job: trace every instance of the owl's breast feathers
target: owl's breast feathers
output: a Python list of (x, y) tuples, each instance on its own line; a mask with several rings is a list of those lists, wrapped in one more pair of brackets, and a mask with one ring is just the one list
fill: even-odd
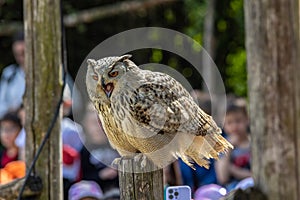
[(101, 104), (101, 102), (94, 102), (94, 105), (97, 111), (98, 111), (98, 115), (104, 130), (112, 147), (118, 151), (121, 156), (125, 156), (130, 155), (134, 153), (138, 150), (134, 148), (128, 141), (126, 137), (126, 134), (123, 133), (122, 129), (116, 122), (113, 115), (110, 104)]

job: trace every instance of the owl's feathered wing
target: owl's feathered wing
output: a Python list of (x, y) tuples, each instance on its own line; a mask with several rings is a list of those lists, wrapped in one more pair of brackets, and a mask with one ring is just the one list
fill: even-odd
[(183, 86), (173, 78), (163, 73), (141, 70), (135, 73), (129, 74), (124, 83), (125, 90), (121, 89), (118, 92), (118, 98), (113, 98), (112, 104), (118, 112), (127, 112), (122, 117), (120, 125), (126, 134), (129, 132), (135, 132), (128, 135), (128, 139), (130, 143), (147, 156), (158, 166), (163, 166), (177, 157), (181, 157), (183, 161), (192, 167), (191, 161), (194, 161), (201, 166), (208, 167), (208, 159), (213, 158), (218, 158), (218, 154), (224, 152), (233, 146), (221, 136), (221, 130), (210, 116), (201, 110)]

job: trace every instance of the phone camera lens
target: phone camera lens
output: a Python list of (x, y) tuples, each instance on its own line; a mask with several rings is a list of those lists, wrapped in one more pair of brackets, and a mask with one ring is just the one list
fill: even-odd
[(169, 193), (173, 193), (173, 189), (169, 189)]
[(169, 195), (169, 199), (173, 199), (175, 197), (173, 195)]
[(175, 192), (174, 195), (177, 196), (180, 194), (177, 192)]

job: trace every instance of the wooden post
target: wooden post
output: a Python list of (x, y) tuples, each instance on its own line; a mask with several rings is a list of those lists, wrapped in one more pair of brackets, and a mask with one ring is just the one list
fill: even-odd
[(147, 160), (147, 164), (145, 168), (141, 169), (141, 162), (134, 161), (134, 159), (125, 158), (120, 161), (119, 166), (119, 174), (120, 196), (120, 200), (162, 200), (164, 197), (163, 174), (163, 170), (156, 167), (154, 165), (150, 160)]
[[(204, 83), (204, 81), (202, 86), (205, 92), (209, 93), (207, 86), (207, 85), (214, 86), (215, 86), (215, 81), (216, 77), (214, 77), (214, 74), (212, 70), (214, 64), (212, 61), (215, 57), (215, 41), (214, 34), (215, 14), (215, 7), (216, 1), (214, 0), (209, 0), (207, 3), (207, 13), (205, 17), (204, 23), (203, 42), (203, 47), (207, 52), (207, 54), (203, 52), (202, 55), (202, 65), (205, 66), (202, 70), (202, 75), (207, 78), (208, 82)], [(209, 55), (210, 57), (207, 56)]]
[[(38, 148), (42, 142), (52, 120), (60, 98), (61, 89), (62, 85), (61, 80), (62, 65), (61, 52), (61, 25), (60, 0), (24, 0), (24, 10), (25, 42), (26, 44), (25, 57), (26, 90), (25, 97), (26, 125), (25, 125), (27, 137), (26, 146), (26, 155), (27, 167), (30, 165)], [(58, 200), (63, 198), (62, 186), (61, 157), (62, 151), (61, 144), (60, 117), (56, 120), (56, 124), (52, 131), (51, 137), (45, 146), (34, 168), (34, 174), (40, 176), (43, 183), (43, 190), (39, 198), (45, 200), (49, 199)]]
[(299, 48), (300, 43), (299, 32), (299, 0), (266, 0), (262, 1), (252, 0), (244, 0), (245, 9), (247, 50), (247, 58), (249, 87), (250, 109), (251, 132), (252, 142), (252, 170), (256, 186), (260, 189), (272, 200), (283, 199), (295, 200), (300, 199), (300, 88), (300, 53)]

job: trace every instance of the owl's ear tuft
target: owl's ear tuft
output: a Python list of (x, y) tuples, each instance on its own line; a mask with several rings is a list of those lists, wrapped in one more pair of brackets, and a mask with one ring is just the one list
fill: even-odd
[(133, 56), (129, 54), (125, 54), (125, 55), (119, 57), (118, 62), (123, 62), (123, 61), (132, 57)]
[(97, 61), (93, 59), (88, 59), (87, 61), (88, 65), (93, 66), (91, 67), (95, 67), (97, 65)]

